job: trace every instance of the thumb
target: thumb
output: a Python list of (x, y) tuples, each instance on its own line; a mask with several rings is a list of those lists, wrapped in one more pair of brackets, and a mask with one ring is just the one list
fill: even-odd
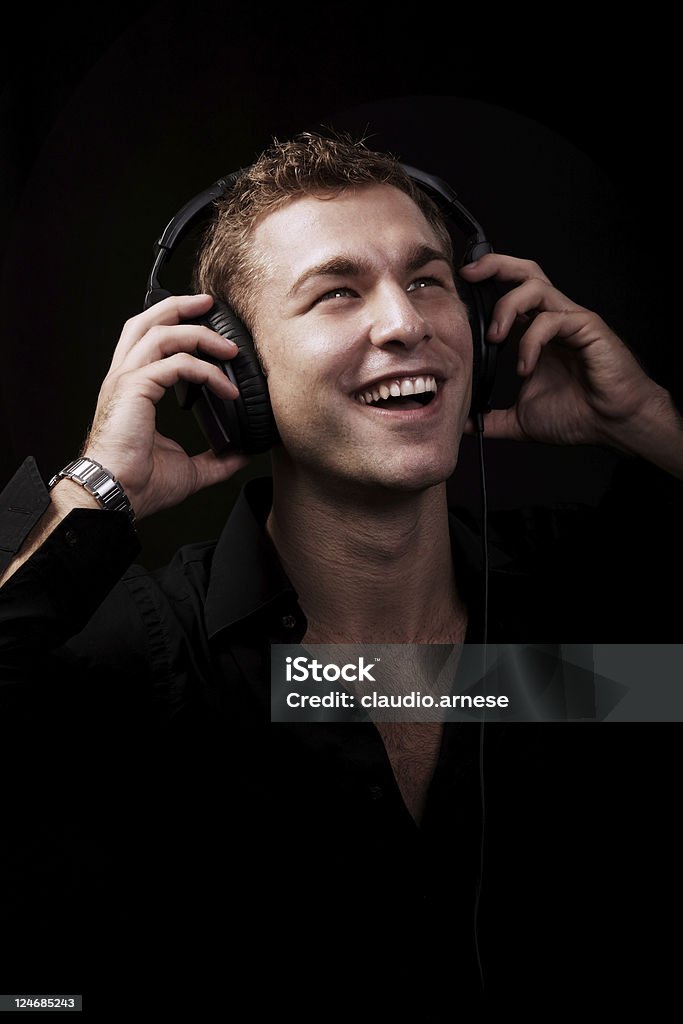
[(240, 453), (234, 453), (218, 456), (212, 450), (208, 450), (191, 458), (196, 471), (197, 486), (196, 491), (228, 480), (240, 470), (248, 465), (251, 460), (250, 456)]
[[(514, 407), (507, 409), (497, 409), (485, 414), (483, 418), (484, 432), (485, 437), (497, 439), (524, 440), (525, 436), (519, 424)], [(472, 418), (468, 418), (465, 425), (464, 434), (470, 436), (476, 436), (478, 431)]]

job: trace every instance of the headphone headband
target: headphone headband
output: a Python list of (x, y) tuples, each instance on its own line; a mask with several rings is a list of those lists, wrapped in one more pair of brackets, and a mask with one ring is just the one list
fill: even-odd
[[(218, 199), (222, 198), (233, 186), (238, 177), (249, 168), (241, 168), (218, 179), (211, 185), (188, 201), (167, 224), (155, 245), (155, 259), (148, 281), (144, 304), (144, 310), (169, 294), (159, 285), (158, 276), (163, 266), (171, 257), (174, 250), (193, 227), (208, 215), (209, 208)], [(440, 178), (406, 164), (400, 164), (405, 173), (436, 200), (443, 213), (450, 216), (466, 238), (466, 252), (464, 262), (470, 262), (492, 250), (481, 225), (460, 201), (452, 188)]]

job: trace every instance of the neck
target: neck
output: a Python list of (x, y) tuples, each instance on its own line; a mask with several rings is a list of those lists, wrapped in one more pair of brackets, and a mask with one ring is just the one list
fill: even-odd
[(466, 609), (457, 591), (450, 544), (445, 483), (414, 493), (327, 487), (300, 471), (273, 467), (273, 507), (266, 527), (287, 573), (296, 590), (309, 625), (305, 640), (312, 642), (444, 643), (465, 641)]

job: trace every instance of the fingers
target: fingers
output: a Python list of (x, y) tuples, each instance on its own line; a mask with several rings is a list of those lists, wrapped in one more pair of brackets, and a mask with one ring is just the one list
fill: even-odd
[(208, 312), (214, 301), (209, 294), (171, 296), (154, 305), (147, 310), (131, 318), (125, 323), (112, 360), (112, 369), (118, 368), (132, 350), (151, 328), (158, 325), (173, 326), (177, 325), (183, 320), (189, 320), (200, 316)]
[(587, 311), (573, 303), (562, 293), (546, 282), (535, 279), (531, 279), (514, 289), (497, 302), (492, 315), (492, 320), (487, 333), (487, 341), (501, 341), (505, 339), (516, 322), (527, 314), (554, 311), (559, 313)]
[(540, 311), (580, 311), (584, 309), (554, 287), (536, 262), (496, 253), (486, 255), (474, 263), (462, 267), (460, 272), (466, 280), (475, 283), (492, 278), (502, 282), (519, 282), (519, 286), (510, 290), (498, 300), (493, 310), (486, 340), (499, 343), (507, 338), (512, 327), (516, 322)]
[(167, 389), (182, 380), (199, 385), (206, 385), (219, 397), (233, 401), (240, 393), (220, 367), (184, 352), (180, 352), (163, 359), (123, 373), (118, 378), (121, 386), (151, 400), (154, 404), (158, 403)]
[(117, 368), (123, 371), (132, 370), (181, 352), (193, 354), (199, 350), (218, 359), (230, 359), (237, 353), (238, 349), (236, 344), (207, 327), (193, 324), (184, 324), (175, 326), (157, 325), (152, 326), (127, 354)]
[[(171, 296), (128, 321), (124, 327), (107, 379), (109, 385), (121, 378), (127, 388), (132, 379), (137, 385), (137, 392), (157, 403), (161, 397), (160, 388), (168, 387), (182, 379), (192, 383), (205, 384), (221, 397), (232, 399), (237, 397), (238, 391), (221, 369), (212, 362), (197, 357), (200, 352), (216, 360), (223, 361), (233, 358), (238, 351), (237, 345), (208, 327), (194, 323), (180, 323), (179, 319), (199, 316), (212, 306), (213, 300), (209, 295)], [(144, 375), (133, 376), (136, 372), (144, 370)]]
[(471, 263), (464, 265), (459, 272), (463, 274), (468, 281), (477, 282), (494, 276), (502, 282), (521, 282), (531, 279), (538, 279), (550, 285), (550, 281), (536, 262), (498, 253), (490, 253)]
[(531, 375), (536, 367), (543, 348), (553, 339), (560, 339), (569, 347), (576, 350), (586, 348), (600, 338), (612, 333), (597, 315), (579, 307), (576, 311), (543, 312), (539, 314), (525, 332), (520, 342), (518, 354), (517, 371), (521, 376), (527, 377)]

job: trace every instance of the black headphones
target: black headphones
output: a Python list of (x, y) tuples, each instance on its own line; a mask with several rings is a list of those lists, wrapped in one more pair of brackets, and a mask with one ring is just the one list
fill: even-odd
[[(278, 433), (270, 401), (266, 379), (261, 369), (249, 331), (228, 305), (217, 300), (211, 310), (197, 321), (235, 342), (239, 351), (231, 361), (213, 360), (238, 387), (240, 394), (234, 401), (223, 401), (206, 387), (180, 382), (175, 389), (181, 408), (192, 409), (212, 449), (218, 454), (236, 451), (255, 453), (266, 451), (278, 442)], [(480, 423), (482, 414), (489, 410), (496, 369), (497, 347), (485, 340), (493, 308), (500, 294), (498, 288), (489, 281), (474, 286), (456, 274), (456, 287), (468, 310), (473, 342), (473, 380), (470, 416)], [(144, 310), (172, 294), (158, 285), (159, 272), (187, 233), (203, 220), (209, 220), (214, 202), (227, 193), (244, 170), (240, 169), (218, 180), (183, 206), (168, 224), (155, 245), (155, 259), (149, 276), (144, 304)], [(465, 237), (466, 246), (462, 265), (472, 262), (493, 250), (478, 222), (465, 208), (447, 183), (435, 176), (402, 164), (403, 170), (436, 202), (447, 221), (452, 221)]]

